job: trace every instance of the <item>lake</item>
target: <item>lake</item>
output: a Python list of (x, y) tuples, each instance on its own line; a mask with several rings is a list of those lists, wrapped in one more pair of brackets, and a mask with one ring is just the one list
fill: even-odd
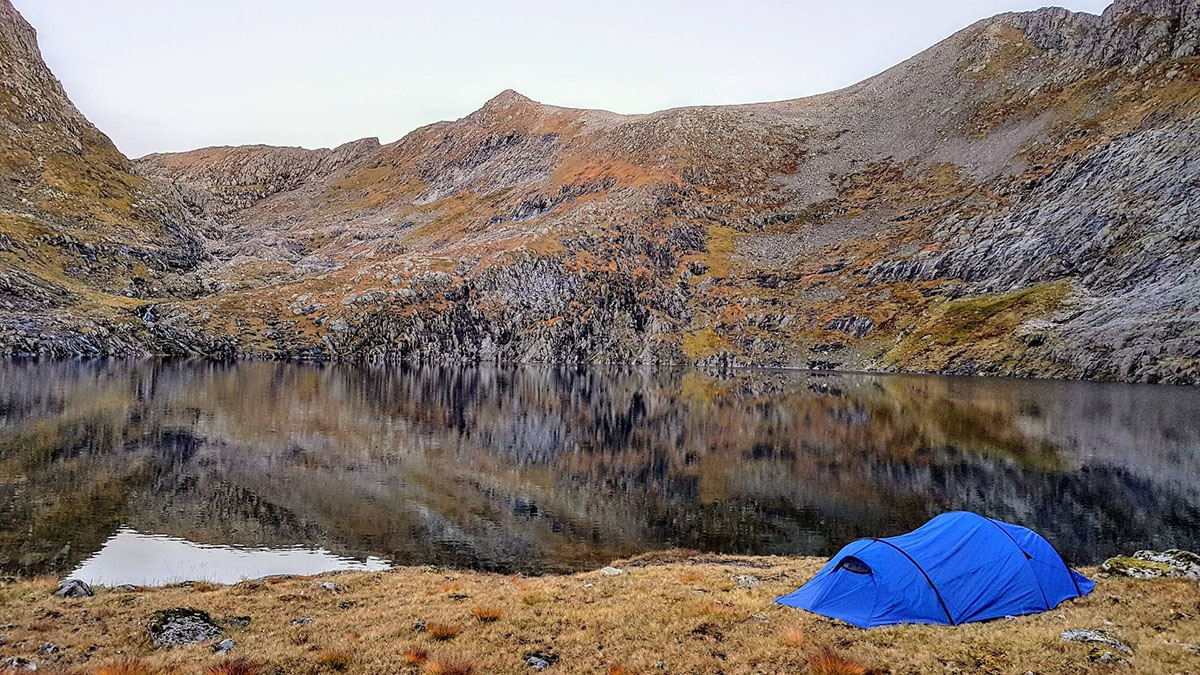
[(686, 370), (557, 369), (552, 367), (363, 367), (343, 365), (131, 361), (0, 361), (0, 570), (7, 574), (70, 574), (105, 584), (157, 584), (186, 580), (232, 581), (257, 576), (425, 564), (531, 574), (596, 568), (618, 558), (673, 547), (725, 553), (829, 555), (856, 537), (898, 535), (948, 510), (971, 510), (1038, 529), (1074, 564), (1092, 564), (1114, 554), (1145, 548), (1200, 548), (1200, 389), (1089, 383), (746, 370), (720, 374)]

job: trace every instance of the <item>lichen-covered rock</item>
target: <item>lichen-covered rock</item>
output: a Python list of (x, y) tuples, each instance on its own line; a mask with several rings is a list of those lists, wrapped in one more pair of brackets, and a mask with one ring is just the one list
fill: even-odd
[(1119, 556), (1108, 559), (1102, 565), (1103, 571), (1113, 575), (1144, 579), (1168, 577), (1169, 578), (1186, 578), (1200, 580), (1200, 555), (1187, 551), (1172, 549), (1165, 551), (1139, 551), (1130, 556)]
[(1061, 637), (1062, 641), (1075, 642), (1096, 645), (1113, 649), (1129, 655), (1133, 655), (1133, 649), (1112, 635), (1104, 631), (1081, 629), (1073, 629), (1062, 632)]
[(208, 613), (197, 609), (181, 607), (154, 612), (147, 629), (153, 645), (160, 648), (207, 642), (215, 640), (222, 636), (223, 631), (212, 619)]

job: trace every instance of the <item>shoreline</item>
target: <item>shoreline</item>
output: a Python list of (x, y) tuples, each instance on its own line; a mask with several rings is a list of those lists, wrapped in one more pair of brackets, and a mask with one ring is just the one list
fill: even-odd
[[(696, 555), (678, 552), (641, 556), (613, 563), (611, 570), (527, 577), (429, 567), (401, 567), (381, 572), (338, 572), (310, 577), (272, 577), (225, 585), (198, 582), (151, 588), (96, 588), (90, 597), (55, 597), (58, 580), (50, 577), (8, 581), (0, 585), (0, 663), (16, 657), (34, 662), (39, 672), (120, 675), (163, 673), (444, 673), (553, 673), (736, 673), (1079, 672), (1105, 664), (1129, 663), (1137, 673), (1200, 673), (1200, 585), (1190, 579), (1138, 579), (1105, 575), (1096, 566), (1079, 569), (1098, 583), (1094, 592), (1044, 613), (954, 627), (910, 625), (863, 630), (813, 614), (776, 605), (773, 599), (804, 584), (827, 559), (807, 557)], [(159, 610), (198, 609), (212, 619), (215, 632), (188, 646), (156, 646), (148, 628)], [(1103, 645), (1063, 641), (1063, 632), (1077, 629), (1104, 632), (1128, 646), (1131, 653)], [(213, 652), (223, 639), (234, 642), (225, 655)]]

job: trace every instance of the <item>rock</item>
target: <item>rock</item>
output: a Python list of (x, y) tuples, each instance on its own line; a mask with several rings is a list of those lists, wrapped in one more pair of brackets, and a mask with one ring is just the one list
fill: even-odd
[(1140, 579), (1161, 578), (1186, 578), (1200, 580), (1200, 556), (1192, 552), (1174, 549), (1160, 552), (1144, 550), (1136, 552), (1131, 556), (1119, 556), (1108, 559), (1102, 565), (1102, 570), (1110, 574)]
[(75, 579), (64, 579), (59, 582), (57, 590), (53, 594), (54, 596), (66, 598), (69, 597), (92, 597), (94, 593), (90, 586), (81, 580)]
[(161, 648), (206, 642), (220, 638), (223, 632), (205, 611), (180, 607), (155, 612), (152, 616), (148, 627), (148, 631), (152, 642), (155, 646)]
[(0, 662), (0, 669), (18, 671), (20, 670), (31, 671), (36, 671), (38, 668), (35, 662), (21, 657), (11, 657)]
[(527, 665), (531, 667), (535, 670), (540, 671), (550, 666), (549, 662), (537, 656), (529, 656), (526, 661)]
[(253, 619), (249, 616), (232, 616), (234, 617), (229, 617), (224, 620), (224, 624), (237, 628), (247, 628), (251, 623)]
[(761, 614), (755, 614), (751, 617), (754, 619), (761, 622), (769, 622), (769, 618), (765, 615), (760, 613)]
[(425, 622), (421, 621), (417, 621), (412, 624), (412, 628), (414, 632), (423, 633), (426, 631), (426, 626)]
[(760, 583), (759, 579), (750, 575), (736, 575), (731, 578), (739, 588), (757, 588)]
[(317, 585), (322, 589), (330, 592), (335, 594), (339, 592), (339, 588), (332, 582), (325, 581)]
[(1114, 649), (1126, 654), (1133, 654), (1133, 649), (1105, 631), (1096, 631), (1084, 629), (1072, 629), (1065, 631), (1061, 634), (1061, 639), (1065, 641), (1097, 645)]
[(600, 570), (600, 574), (607, 576), (618, 576), (624, 574), (624, 570), (622, 569), (610, 566), (606, 566)]
[(52, 655), (60, 652), (60, 648), (55, 644), (51, 642), (45, 642), (38, 647), (37, 652), (39, 655), (44, 656)]
[(290, 623), (297, 626), (302, 625), (308, 625), (313, 623), (314, 619), (310, 617), (300, 617), (298, 618), (293, 618)]
[(236, 646), (236, 642), (231, 638), (225, 638), (215, 645), (213, 647), (214, 654), (221, 655), (227, 654), (229, 652)]

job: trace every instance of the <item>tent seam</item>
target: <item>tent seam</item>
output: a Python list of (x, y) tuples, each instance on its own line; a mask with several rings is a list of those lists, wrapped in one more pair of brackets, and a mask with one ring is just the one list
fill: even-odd
[(926, 580), (930, 587), (934, 592), (947, 618), (952, 626), (958, 625), (948, 608), (942, 595), (925, 570), (905, 551), (898, 546), (884, 539), (872, 538), (873, 541), (884, 543), (899, 552), (914, 565)]
[(996, 521), (988, 517), (980, 516), (982, 518), (991, 523), (998, 529), (1003, 532), (1025, 558), (1026, 567), (1032, 576), (1042, 596), (1046, 611), (1049, 611), (1051, 608), (1037, 572), (1032, 567), (1030, 560), (1033, 558), (1016, 542), (1015, 538)]

